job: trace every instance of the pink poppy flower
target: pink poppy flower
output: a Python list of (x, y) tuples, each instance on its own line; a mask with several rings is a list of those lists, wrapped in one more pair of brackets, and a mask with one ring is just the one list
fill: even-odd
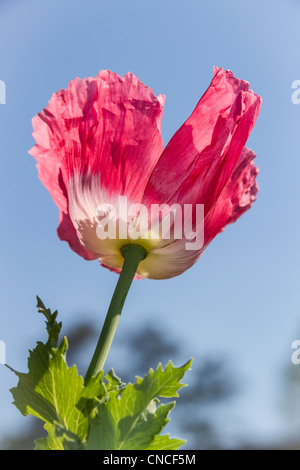
[[(256, 179), (258, 171), (253, 162), (255, 154), (244, 146), (257, 118), (261, 104), (261, 98), (251, 91), (248, 82), (235, 78), (231, 71), (215, 68), (212, 81), (191, 115), (174, 135), (164, 149), (161, 134), (161, 125), (164, 102), (164, 95), (155, 96), (152, 90), (141, 82), (131, 73), (127, 73), (123, 78), (108, 70), (100, 72), (96, 78), (76, 79), (70, 82), (67, 89), (54, 93), (47, 107), (33, 119), (34, 137), (37, 144), (29, 151), (38, 161), (39, 176), (60, 210), (58, 233), (61, 240), (65, 240), (75, 252), (87, 260), (99, 259), (102, 265), (119, 273), (124, 260), (119, 249), (123, 246), (131, 243), (140, 244), (147, 250), (147, 257), (139, 263), (137, 276), (155, 279), (170, 278), (180, 274), (193, 265), (216, 235), (252, 206), (258, 190)], [(175, 237), (173, 232), (167, 237), (162, 237), (161, 232), (154, 229), (155, 235), (147, 237), (142, 233), (136, 238), (127, 233), (125, 237), (101, 238), (97, 229), (107, 215), (119, 227), (128, 210), (127, 205), (114, 214), (108, 214), (116, 204), (126, 198), (127, 204), (134, 205), (136, 212), (130, 219), (136, 221), (140, 214), (139, 207), (148, 208), (165, 204), (182, 208), (187, 205), (194, 207), (189, 219), (191, 233), (203, 241), (194, 249), (186, 249), (191, 234), (183, 233), (182, 237)], [(203, 208), (203, 220), (199, 225), (194, 208), (199, 204)], [(108, 209), (99, 212), (99, 207)]]

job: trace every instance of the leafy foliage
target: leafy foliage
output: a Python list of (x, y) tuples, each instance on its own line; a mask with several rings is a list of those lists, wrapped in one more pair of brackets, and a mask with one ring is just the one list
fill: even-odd
[(137, 377), (134, 384), (124, 384), (112, 369), (103, 377), (102, 371), (85, 384), (82, 376), (78, 374), (76, 366), (69, 367), (66, 361), (68, 343), (65, 336), (59, 345), (59, 336), (61, 329), (61, 323), (57, 323), (57, 311), (52, 314), (38, 297), (37, 309), (46, 317), (47, 342), (37, 342), (36, 348), (29, 352), (27, 373), (15, 372), (19, 379), (17, 386), (11, 390), (15, 405), (24, 416), (31, 414), (45, 422), (45, 428), (48, 433), (47, 437), (36, 440), (36, 450), (65, 450), (76, 449), (89, 450), (96, 449), (117, 450), (178, 449), (185, 441), (174, 439), (160, 433), (169, 420), (169, 413), (175, 407), (175, 402), (160, 404), (158, 397), (170, 398), (178, 397), (178, 391), (184, 384), (180, 383), (191, 364), (191, 361), (176, 369), (170, 361), (164, 371), (160, 363), (156, 371), (150, 369), (144, 379)]

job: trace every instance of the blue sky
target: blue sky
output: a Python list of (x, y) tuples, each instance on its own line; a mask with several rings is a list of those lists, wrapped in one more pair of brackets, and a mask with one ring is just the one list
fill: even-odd
[[(1, 167), (0, 208), (2, 228), (0, 232), (0, 339), (6, 342), (8, 363), (18, 370), (26, 370), (27, 352), (43, 334), (43, 323), (35, 311), (35, 294), (39, 295), (50, 308), (58, 310), (66, 330), (83, 315), (100, 327), (117, 279), (115, 275), (100, 267), (97, 262), (85, 262), (57, 238), (58, 212), (50, 196), (38, 179), (34, 159), (26, 153), (33, 144), (31, 118), (46, 106), (52, 93), (67, 86), (70, 79), (96, 75), (100, 69), (110, 69), (122, 75), (130, 70), (157, 93), (166, 94), (162, 133), (165, 144), (189, 115), (210, 82), (214, 65), (232, 70), (235, 75), (250, 82), (251, 88), (263, 98), (262, 110), (247, 145), (257, 153), (256, 163), (260, 170), (258, 199), (250, 210), (215, 239), (195, 266), (179, 277), (163, 281), (140, 280), (134, 284), (127, 301), (117, 334), (123, 343), (133, 327), (136, 331), (146, 321), (156, 322), (181, 340), (183, 347), (182, 363), (192, 356), (198, 361), (207, 354), (229, 358), (232, 370), (242, 383), (242, 392), (228, 412), (236, 433), (250, 439), (270, 440), (285, 431), (285, 421), (278, 410), (282, 391), (282, 371), (291, 364), (291, 345), (300, 333), (299, 266), (299, 140), (300, 106), (292, 103), (292, 82), (300, 79), (299, 43), (300, 3), (295, 0), (249, 0), (246, 7), (236, 0), (203, 2), (195, 0), (153, 0), (146, 2), (134, 0), (86, 1), (0, 0), (0, 79), (6, 82), (6, 105), (0, 105), (0, 163)], [(0, 437), (15, 427), (24, 425), (24, 420), (13, 406), (9, 389), (16, 384), (16, 378), (5, 367), (0, 367)]]

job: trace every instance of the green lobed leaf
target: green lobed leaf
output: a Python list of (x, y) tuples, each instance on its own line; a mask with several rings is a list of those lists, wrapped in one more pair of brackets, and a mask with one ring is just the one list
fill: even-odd
[(88, 422), (80, 410), (76, 406), (83, 392), (83, 378), (78, 375), (75, 365), (68, 369), (64, 356), (67, 346), (67, 341), (65, 337), (61, 345), (58, 349), (52, 349), (50, 354), (46, 346), (41, 343), (38, 344), (36, 348), (30, 355), (28, 366), (29, 372), (25, 374), (16, 373), (19, 378), (18, 387), (11, 389), (14, 399), (14, 403), (17, 407), (24, 415), (31, 414), (47, 422), (52, 424), (56, 421), (72, 432), (77, 433), (80, 438), (84, 438), (87, 432)]
[(182, 445), (186, 443), (186, 441), (175, 438), (171, 438), (167, 435), (156, 435), (151, 443), (145, 450), (178, 450)]
[(48, 339), (47, 344), (48, 346), (56, 348), (58, 345), (58, 340), (62, 325), (62, 323), (57, 323), (56, 319), (58, 314), (57, 310), (52, 314), (50, 309), (47, 309), (41, 299), (37, 296), (37, 306), (38, 312), (43, 314), (46, 318), (46, 328), (48, 335)]
[(56, 423), (53, 425), (47, 422), (44, 427), (48, 434), (45, 438), (36, 439), (35, 444), (35, 450), (78, 450), (82, 448), (82, 444), (78, 436), (69, 431), (64, 427)]
[(56, 435), (55, 429), (55, 425), (53, 425), (50, 423), (46, 423), (44, 427), (44, 429), (48, 432), (47, 436), (43, 438), (39, 438), (35, 440), (35, 450), (65, 450), (63, 441), (63, 437), (60, 435)]
[(114, 370), (112, 369), (106, 374), (105, 378), (106, 382), (106, 389), (108, 392), (112, 390), (120, 390), (125, 387), (126, 384), (116, 375)]
[[(82, 442), (87, 434), (89, 424), (88, 413), (83, 413), (83, 400), (86, 408), (92, 408), (90, 400), (100, 402), (100, 397), (104, 395), (105, 391), (100, 374), (91, 381), (88, 386), (84, 388), (84, 382), (82, 377), (78, 375), (76, 366), (68, 367), (65, 357), (68, 346), (67, 340), (65, 337), (58, 348), (52, 347), (58, 343), (58, 337), (61, 325), (56, 322), (57, 311), (52, 315), (50, 310), (45, 308), (38, 298), (38, 309), (46, 318), (46, 324), (48, 335), (47, 343), (38, 342), (36, 348), (30, 352), (28, 362), (28, 373), (21, 373), (14, 371), (19, 379), (17, 386), (11, 390), (15, 405), (24, 416), (31, 414), (46, 422), (45, 428), (49, 434), (46, 440), (38, 440), (37, 448), (61, 448), (70, 435), (75, 435), (78, 442)], [(65, 431), (58, 436), (57, 432), (58, 429)]]
[(178, 390), (185, 384), (179, 383), (191, 364), (191, 360), (183, 366), (176, 369), (170, 361), (164, 371), (160, 363), (155, 373), (152, 368), (143, 380), (138, 377), (135, 384), (129, 384), (120, 390), (111, 390), (108, 401), (100, 405), (98, 413), (91, 421), (85, 449), (92, 450), (141, 450), (154, 448), (150, 446), (167, 445), (167, 449), (181, 445), (185, 441), (171, 440), (166, 436), (156, 437), (167, 423), (169, 413), (175, 406), (174, 402), (157, 407), (159, 401), (156, 397), (178, 397)]

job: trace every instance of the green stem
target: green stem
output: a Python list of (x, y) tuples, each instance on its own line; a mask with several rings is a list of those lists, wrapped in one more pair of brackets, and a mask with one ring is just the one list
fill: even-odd
[(97, 345), (93, 356), (85, 377), (85, 384), (94, 376), (103, 369), (118, 323), (126, 297), (138, 267), (140, 261), (146, 257), (147, 253), (143, 246), (133, 245), (125, 245), (121, 250), (124, 260), (123, 266), (113, 295)]

